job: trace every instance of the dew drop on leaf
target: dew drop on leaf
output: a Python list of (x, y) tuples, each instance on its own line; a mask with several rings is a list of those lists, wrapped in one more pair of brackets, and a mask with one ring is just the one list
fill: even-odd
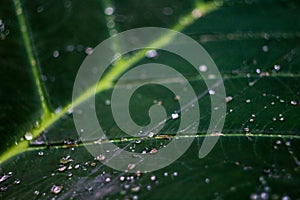
[(104, 12), (105, 12), (106, 15), (112, 15), (114, 12), (114, 8), (112, 7), (107, 7)]
[(158, 54), (156, 50), (148, 50), (145, 55), (147, 58), (154, 58), (158, 56)]
[(297, 102), (295, 100), (291, 100), (290, 103), (292, 105), (297, 105)]
[(152, 175), (150, 178), (151, 181), (155, 181), (156, 180), (156, 176)]
[(172, 113), (172, 114), (171, 116), (174, 121), (176, 119), (179, 118), (179, 114), (177, 113)]
[(206, 65), (203, 65), (199, 66), (200, 73), (201, 72), (206, 72), (207, 70), (207, 66)]
[(60, 54), (58, 50), (53, 51), (53, 54), (52, 54), (54, 58), (58, 58)]
[(265, 44), (262, 48), (263, 52), (268, 52), (269, 51), (269, 47), (266, 45)]
[(24, 136), (27, 141), (28, 139), (28, 141), (33, 139), (33, 136), (31, 132), (27, 132)]
[(53, 185), (51, 188), (51, 193), (56, 194), (60, 193), (63, 187), (62, 185)]

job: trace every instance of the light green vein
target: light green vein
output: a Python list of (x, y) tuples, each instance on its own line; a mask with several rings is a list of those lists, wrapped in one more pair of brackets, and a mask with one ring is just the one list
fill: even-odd
[[(38, 88), (39, 95), (41, 96), (43, 110), (44, 112), (44, 116), (39, 127), (34, 129), (30, 131), (35, 138), (41, 134), (45, 130), (55, 123), (63, 116), (69, 112), (69, 110), (77, 106), (86, 100), (95, 95), (95, 86), (96, 88), (96, 93), (99, 93), (103, 91), (112, 87), (116, 79), (130, 67), (134, 64), (145, 57), (145, 51), (140, 51), (134, 56), (127, 60), (121, 60), (115, 64), (113, 68), (100, 80), (98, 84), (93, 86), (86, 91), (75, 100), (63, 107), (59, 113), (50, 113), (49, 107), (45, 98), (45, 94), (40, 80), (39, 72), (39, 68), (35, 59), (32, 46), (30, 40), (27, 27), (20, 0), (14, 0), (16, 10), (19, 23), (21, 27), (22, 36), (25, 44), (27, 55), (30, 61), (35, 81)], [(212, 11), (218, 7), (213, 3), (196, 3), (193, 11), (192, 11), (181, 17), (178, 21), (179, 23), (172, 27), (171, 29), (179, 32), (183, 30), (187, 27), (195, 22), (199, 17)], [(2, 163), (16, 155), (26, 151), (30, 150), (28, 141), (21, 141), (16, 145), (11, 147), (5, 152), (0, 157), (0, 163)], [(162, 46), (169, 43), (173, 38), (169, 35), (165, 35), (155, 40), (152, 46), (158, 44)]]
[(26, 52), (27, 58), (28, 58), (32, 73), (34, 80), (40, 99), (43, 112), (43, 117), (41, 118), (47, 118), (50, 114), (50, 110), (48, 102), (46, 97), (47, 97), (46, 93), (43, 87), (41, 80), (41, 76), (37, 60), (35, 59), (34, 50), (34, 49), (31, 42), (29, 33), (28, 26), (26, 23), (26, 21), (20, 0), (13, 0), (14, 4), (18, 21), (20, 28), (23, 41)]

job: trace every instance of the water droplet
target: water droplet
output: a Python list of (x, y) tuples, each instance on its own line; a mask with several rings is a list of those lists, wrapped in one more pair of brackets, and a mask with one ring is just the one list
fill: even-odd
[(200, 73), (201, 72), (206, 72), (207, 70), (207, 66), (206, 65), (203, 65), (199, 66)]
[(198, 9), (194, 9), (192, 12), (192, 16), (196, 19), (200, 18), (202, 16), (202, 12)]
[(18, 179), (17, 178), (14, 182), (14, 184), (18, 185), (19, 184), (22, 182)]
[(60, 193), (63, 187), (62, 185), (53, 185), (51, 189), (51, 193), (56, 194)]
[(262, 48), (262, 49), (264, 52), (268, 52), (269, 51), (269, 47), (266, 45), (265, 44)]
[(152, 154), (155, 154), (159, 151), (155, 148), (151, 149), (152, 150), (148, 153)]
[(146, 186), (147, 190), (151, 190), (152, 189), (151, 185), (148, 185)]
[(119, 181), (124, 181), (125, 179), (124, 175), (123, 177), (122, 175), (119, 179), (121, 180)]
[(106, 181), (107, 183), (111, 181), (111, 179), (112, 178), (108, 177), (105, 179), (105, 183)]
[(138, 200), (138, 196), (136, 195), (134, 195), (133, 198), (133, 200)]
[(130, 170), (134, 169), (136, 166), (137, 165), (133, 163), (132, 165), (131, 163), (127, 165), (129, 166), (127, 168)]
[(53, 51), (53, 54), (52, 54), (54, 58), (58, 58), (60, 54), (58, 50)]
[(179, 118), (179, 114), (177, 113), (172, 113), (172, 114), (171, 116), (174, 121), (176, 119)]
[(149, 132), (148, 137), (153, 137), (154, 135), (154, 133), (153, 132)]
[(252, 100), (248, 99), (247, 98), (246, 103), (251, 103), (251, 101)]
[(205, 182), (207, 185), (210, 181), (210, 179), (208, 178), (207, 179), (206, 177)]
[(27, 132), (24, 136), (26, 140), (32, 140), (33, 138), (33, 136), (31, 132)]
[(140, 186), (134, 186), (136, 187), (132, 187), (131, 190), (133, 192), (139, 192), (140, 190)]
[(0, 177), (0, 183), (5, 181), (6, 180), (12, 176), (9, 175), (4, 175)]
[(250, 197), (251, 200), (259, 200), (260, 199), (258, 195), (256, 194), (251, 194)]
[(226, 104), (227, 103), (233, 100), (233, 97), (231, 96), (227, 96), (225, 99)]
[(210, 89), (209, 91), (208, 91), (210, 95), (215, 95), (215, 91)]
[(283, 122), (281, 121), (284, 121), (284, 117), (281, 117), (280, 116), (279, 121)]
[(168, 172), (164, 172), (164, 175), (165, 177), (168, 176)]
[(4, 186), (0, 187), (0, 192), (6, 192), (7, 190), (7, 186)]
[(267, 200), (269, 197), (268, 193), (264, 192), (263, 191), (260, 195), (261, 199), (263, 200)]
[(274, 69), (277, 71), (279, 71), (281, 68), (281, 66), (279, 65), (274, 65)]
[(69, 163), (73, 161), (70, 157), (70, 155), (67, 155), (67, 156), (60, 159), (60, 163), (63, 164), (65, 164)]
[(150, 178), (151, 181), (155, 181), (156, 180), (156, 176), (154, 175), (153, 174)]
[(281, 200), (290, 200), (291, 198), (289, 196), (285, 195), (283, 196), (282, 196)]
[(88, 46), (85, 50), (85, 52), (87, 55), (91, 55), (93, 52), (93, 48), (89, 47)]
[(297, 105), (297, 102), (295, 100), (291, 100), (290, 103), (292, 105)]
[(174, 172), (173, 175), (174, 177), (178, 176), (178, 172)]
[(96, 158), (98, 161), (102, 161), (106, 159), (105, 155), (101, 154), (96, 157)]
[(111, 103), (112, 102), (108, 99), (106, 100), (105, 101), (105, 105), (110, 105)]
[(260, 74), (261, 73), (261, 69), (257, 68), (256, 71), (257, 74)]
[(64, 165), (62, 165), (58, 167), (60, 168), (56, 169), (60, 172), (62, 172), (66, 170), (68, 168)]
[(57, 114), (61, 112), (61, 107), (57, 107), (54, 112), (56, 113), (54, 114)]
[(158, 54), (156, 50), (149, 50), (147, 51), (145, 56), (148, 58), (154, 58), (158, 56)]
[(245, 127), (244, 129), (244, 133), (245, 131), (246, 133), (250, 131), (251, 130), (247, 127)]
[(105, 12), (106, 15), (112, 15), (114, 12), (114, 8), (112, 7), (107, 7), (104, 12)]

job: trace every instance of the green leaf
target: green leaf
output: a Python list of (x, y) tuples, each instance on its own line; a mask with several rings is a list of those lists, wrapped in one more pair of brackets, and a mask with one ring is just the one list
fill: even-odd
[[(82, 2), (65, 0), (61, 1), (16, 0), (0, 2), (0, 54), (1, 76), (0, 132), (2, 139), (0, 143), (0, 197), (4, 199), (138, 199), (300, 199), (300, 135), (299, 104), (300, 78), (299, 74), (300, 56), (300, 6), (298, 2), (290, 0), (264, 1), (162, 1), (104, 1), (90, 0)], [(187, 61), (162, 50), (158, 50), (158, 57), (151, 59), (145, 57), (145, 51), (134, 52), (110, 67), (98, 84), (96, 99), (98, 120), (109, 138), (101, 143), (112, 142), (122, 150), (140, 153), (162, 148), (172, 140), (186, 140), (188, 135), (175, 136), (181, 119), (169, 120), (159, 134), (141, 141), (123, 132), (114, 121), (109, 103), (115, 82), (127, 71), (141, 64), (155, 62), (171, 66), (186, 77), (199, 97), (197, 102), (200, 109), (200, 123), (197, 134), (190, 148), (175, 162), (163, 169), (145, 174), (118, 172), (106, 166), (99, 161), (107, 159), (103, 157), (94, 158), (86, 149), (84, 145), (95, 145), (93, 141), (80, 141), (73, 121), (72, 108), (72, 93), (74, 81), (79, 67), (88, 53), (101, 42), (116, 33), (134, 28), (147, 26), (164, 27), (183, 32), (197, 41), (208, 51), (217, 65), (223, 78), (228, 98), (226, 120), (222, 134), (217, 144), (205, 158), (199, 160), (198, 153), (209, 125), (211, 110), (210, 96), (205, 83)], [(129, 109), (133, 120), (142, 127), (149, 123), (148, 111), (151, 105), (158, 102), (164, 106), (168, 116), (180, 108), (174, 94), (163, 87), (155, 85), (147, 85), (138, 89), (132, 96)], [(170, 84), (181, 85), (174, 77), (146, 76), (131, 80), (124, 84), (124, 88), (144, 81), (162, 79)], [(86, 91), (73, 104), (76, 106), (92, 96), (91, 91)], [(163, 35), (158, 41), (172, 42), (172, 38)], [(104, 12), (108, 7), (114, 7), (114, 13)]]

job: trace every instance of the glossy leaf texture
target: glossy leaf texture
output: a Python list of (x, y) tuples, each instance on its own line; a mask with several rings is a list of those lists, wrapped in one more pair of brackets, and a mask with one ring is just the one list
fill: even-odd
[[(300, 109), (300, 3), (295, 0), (195, 1), (166, 0), (162, 1), (110, 1), (90, 0), (86, 1), (54, 0), (15, 0), (0, 2), (0, 64), (1, 68), (0, 81), (0, 132), (1, 138), (0, 155), (0, 198), (6, 199), (195, 199), (300, 199), (300, 122), (299, 117)], [(148, 26), (168, 28), (179, 31), (191, 37), (202, 45), (214, 60), (223, 78), (226, 90), (227, 111), (222, 135), (213, 150), (203, 159), (198, 159), (198, 152), (208, 128), (211, 114), (210, 95), (216, 95), (212, 89), (206, 87), (205, 83), (187, 61), (168, 52), (157, 49), (157, 56), (140, 56), (134, 64), (128, 66), (131, 58), (137, 58), (138, 52), (133, 52), (125, 56), (120, 68), (112, 83), (116, 82), (121, 75), (140, 64), (155, 62), (171, 66), (182, 74), (188, 79), (196, 94), (202, 94), (196, 102), (200, 109), (200, 124), (194, 141), (189, 149), (176, 161), (167, 167), (154, 172), (134, 174), (116, 171), (102, 164), (104, 157), (93, 158), (83, 145), (95, 145), (94, 141), (87, 143), (80, 140), (74, 124), (71, 105), (73, 85), (78, 70), (85, 57), (102, 41), (119, 32), (135, 28)], [(113, 86), (100, 91), (96, 96), (97, 117), (109, 140), (125, 151), (154, 153), (153, 149), (162, 149), (172, 140), (185, 140), (185, 137), (177, 137), (176, 133), (180, 119), (168, 120), (165, 126), (158, 135), (141, 141), (123, 132), (117, 125), (113, 117), (110, 104)], [(142, 126), (147, 125), (149, 121), (148, 110), (154, 103), (163, 105), (169, 117), (175, 111), (180, 109), (176, 96), (165, 88), (157, 85), (146, 85), (136, 90), (131, 99), (129, 107), (133, 121)], [(145, 76), (124, 83), (124, 89), (147, 80), (163, 79), (167, 83), (181, 86), (175, 77)]]

